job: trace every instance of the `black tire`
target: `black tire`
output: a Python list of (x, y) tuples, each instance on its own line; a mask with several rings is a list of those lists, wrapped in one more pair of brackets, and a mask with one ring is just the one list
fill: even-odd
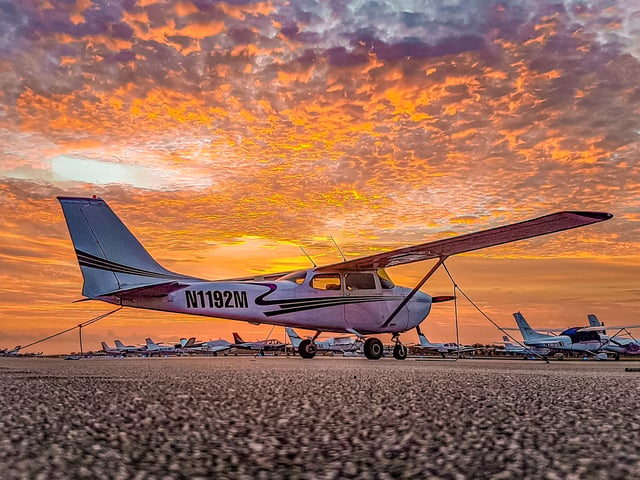
[(317, 346), (308, 339), (304, 339), (300, 344), (298, 348), (298, 351), (301, 357), (307, 359), (313, 358), (317, 352)]
[(364, 348), (364, 352), (367, 359), (373, 360), (377, 360), (381, 358), (383, 354), (383, 347), (382, 343), (379, 339), (375, 338), (370, 338), (365, 341)]
[(393, 355), (395, 359), (399, 360), (403, 360), (407, 359), (408, 351), (407, 347), (401, 344), (396, 344), (394, 347), (393, 351)]

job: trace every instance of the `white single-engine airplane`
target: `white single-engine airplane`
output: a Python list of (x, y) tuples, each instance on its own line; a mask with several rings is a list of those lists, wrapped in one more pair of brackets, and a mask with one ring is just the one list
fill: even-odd
[(454, 342), (443, 343), (439, 342), (434, 343), (430, 342), (421, 330), (417, 325), (416, 330), (418, 334), (419, 342), (419, 346), (424, 350), (429, 350), (437, 352), (444, 358), (449, 354), (461, 354), (473, 352), (479, 349), (470, 346), (460, 345)]
[[(361, 349), (363, 344), (357, 337), (344, 336), (342, 337), (333, 337), (322, 340), (316, 339), (315, 343), (318, 351), (323, 351), (335, 353), (354, 353)], [(293, 348), (297, 350), (304, 340), (292, 327), (286, 327), (285, 330), (291, 342)]]
[(151, 356), (155, 354), (161, 355), (169, 353), (176, 353), (176, 347), (172, 345), (165, 345), (161, 343), (160, 344), (156, 343), (150, 338), (145, 339), (146, 346), (144, 347), (144, 351), (147, 355)]
[[(513, 224), (394, 250), (329, 265), (291, 272), (247, 278), (211, 281), (171, 272), (157, 263), (103, 200), (98, 198), (59, 197), (84, 280), (82, 293), (85, 297), (122, 306), (201, 315), (242, 321), (316, 330), (316, 336), (301, 342), (298, 351), (303, 358), (313, 358), (317, 350), (315, 341), (322, 332), (352, 333), (362, 340), (366, 335), (390, 333), (395, 344), (394, 358), (406, 359), (408, 349), (399, 341), (399, 334), (417, 327), (429, 314), (433, 303), (449, 300), (453, 297), (433, 297), (419, 290), (449, 256), (583, 226), (610, 219), (612, 214), (596, 212), (559, 212)], [(396, 286), (383, 269), (430, 259), (438, 260), (413, 289)], [(368, 337), (364, 344), (365, 357), (378, 360), (383, 355), (383, 344), (378, 338)]]
[(285, 344), (274, 338), (268, 338), (263, 340), (259, 340), (250, 342), (244, 341), (240, 336), (238, 332), (233, 332), (234, 343), (232, 347), (243, 349), (252, 350), (256, 350), (260, 352), (269, 351), (277, 351), (284, 350)]
[(175, 345), (176, 349), (185, 352), (218, 353), (233, 348), (235, 345), (223, 339), (211, 340), (204, 342), (196, 342), (195, 336), (188, 339), (184, 338), (181, 339), (179, 344)]

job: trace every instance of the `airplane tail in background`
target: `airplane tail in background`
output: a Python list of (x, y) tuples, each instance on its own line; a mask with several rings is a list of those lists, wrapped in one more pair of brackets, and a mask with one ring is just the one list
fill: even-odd
[(113, 350), (103, 341), (101, 344), (103, 351), (107, 352), (108, 351)]
[(195, 337), (191, 337), (188, 339), (184, 339), (184, 338), (180, 340), (180, 344), (182, 348), (187, 348), (193, 346), (195, 343), (196, 338)]
[(236, 344), (240, 344), (245, 343), (242, 339), (237, 332), (233, 332), (234, 343)]
[(605, 325), (601, 322), (599, 320), (595, 314), (588, 314), (589, 326), (594, 327), (603, 326)]
[(293, 328), (287, 327), (285, 329), (288, 336), (294, 348), (298, 348), (303, 339), (297, 334)]
[(122, 343), (120, 340), (115, 340), (115, 345), (117, 349), (122, 349), (126, 348)]
[(513, 313), (513, 315), (525, 342), (530, 341), (534, 341), (540, 339), (544, 339), (548, 336), (539, 333), (532, 329), (524, 317), (520, 312)]
[(433, 344), (427, 339), (427, 338), (421, 331), (420, 327), (416, 327), (417, 332), (419, 338), (420, 346), (424, 348), (433, 348), (437, 346)]
[(124, 224), (101, 198), (58, 197), (63, 211), (84, 280), (82, 294), (89, 298), (112, 295), (136, 288), (153, 286), (193, 278), (177, 274), (166, 269), (156, 262)]
[(504, 348), (505, 352), (512, 352), (521, 351), (523, 348), (520, 346), (516, 345), (510, 341), (509, 337), (505, 335), (504, 337), (503, 335)]

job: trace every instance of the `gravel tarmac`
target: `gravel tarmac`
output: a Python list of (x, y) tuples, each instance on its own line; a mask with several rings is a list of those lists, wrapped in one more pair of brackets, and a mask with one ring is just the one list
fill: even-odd
[(357, 358), (256, 357), (86, 359), (75, 361), (41, 358), (0, 358), (0, 479), (275, 479), (439, 479), (640, 479), (640, 372), (625, 372), (624, 368), (640, 366), (637, 362), (552, 362), (469, 360), (449, 361), (383, 360), (373, 361)]

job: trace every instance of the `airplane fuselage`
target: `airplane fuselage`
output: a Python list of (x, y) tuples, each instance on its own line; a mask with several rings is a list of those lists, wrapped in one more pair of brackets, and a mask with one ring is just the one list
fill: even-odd
[(274, 281), (195, 281), (180, 289), (164, 295), (127, 297), (100, 297), (100, 299), (125, 306), (144, 308), (259, 323), (335, 332), (356, 332), (365, 334), (406, 331), (418, 325), (429, 314), (432, 302), (429, 295), (419, 292), (401, 309), (391, 322), (385, 324), (391, 314), (409, 293), (410, 289), (393, 285), (379, 277), (375, 271), (354, 273), (346, 272), (331, 274), (325, 272), (316, 274), (313, 269), (292, 274)]

